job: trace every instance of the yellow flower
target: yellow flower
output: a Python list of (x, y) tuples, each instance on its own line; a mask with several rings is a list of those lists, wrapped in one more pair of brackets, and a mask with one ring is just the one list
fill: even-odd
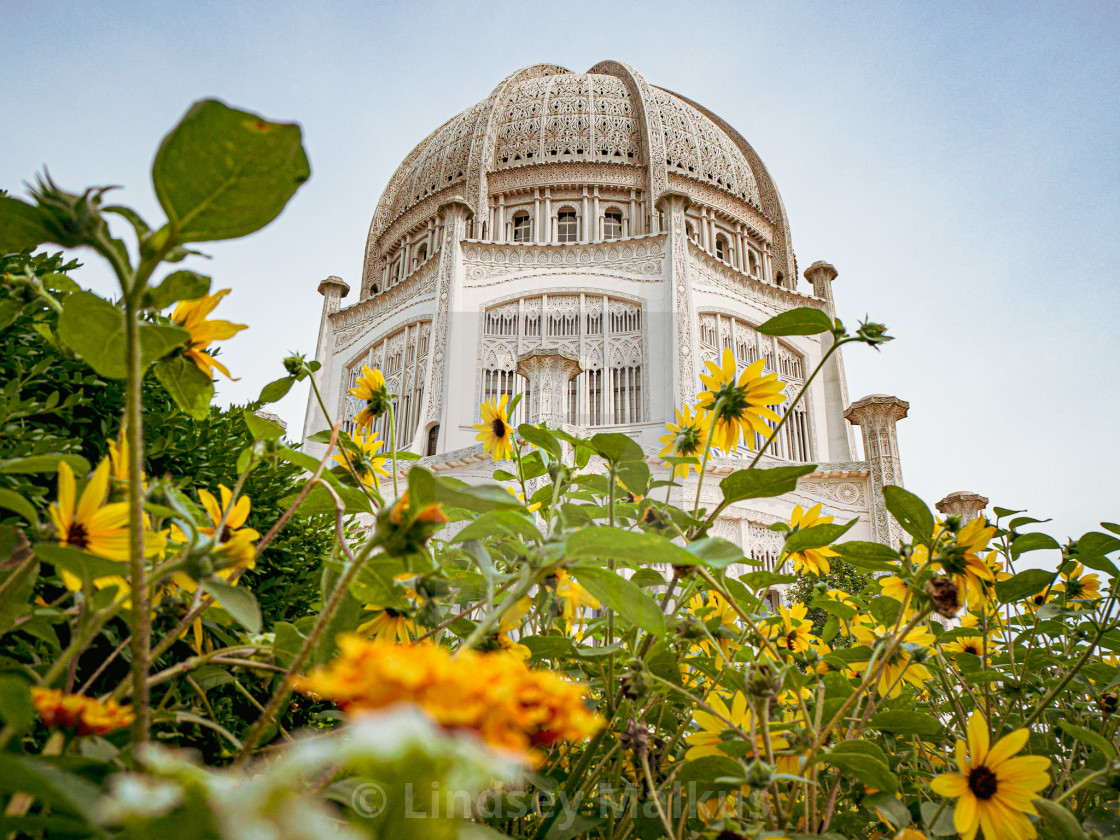
[(483, 442), (484, 452), (490, 455), (494, 461), (513, 458), (512, 428), (508, 421), (507, 408), (508, 395), (504, 393), (496, 403), (492, 398), (480, 404), (480, 409), (482, 422), (472, 426), (479, 433), (475, 439)]
[(1100, 589), (1101, 583), (1097, 574), (1084, 574), (1085, 570), (1082, 564), (1078, 563), (1071, 567), (1063, 566), (1061, 573), (1062, 581), (1053, 586), (1054, 593), (1064, 592), (1067, 606), (1073, 609), (1081, 609), (1083, 605), (1080, 601), (1098, 601), (1102, 596)]
[[(788, 556), (797, 572), (809, 572), (818, 576), (830, 573), (828, 558), (839, 554), (830, 547), (822, 547), (805, 549), (801, 551), (793, 552)], [(822, 504), (817, 504), (805, 512), (800, 505), (796, 505), (789, 521), (792, 530), (795, 531), (833, 522), (833, 515), (821, 516)]]
[[(915, 660), (911, 652), (902, 645), (928, 647), (934, 643), (934, 637), (926, 627), (916, 626), (907, 632), (899, 646), (880, 672), (877, 689), (881, 695), (893, 698), (899, 696), (904, 682), (909, 683), (923, 693), (925, 684), (933, 675), (925, 665)], [(876, 624), (866, 616), (858, 616), (852, 621), (851, 632), (854, 639), (870, 647), (875, 647), (877, 640), (894, 631)], [(850, 663), (847, 672), (849, 676), (860, 678), (868, 667), (868, 661)]]
[(508, 492), (525, 505), (529, 513), (534, 513), (539, 510), (541, 506), (541, 502), (535, 502), (531, 504), (528, 504), (524, 493), (517, 492), (513, 487), (507, 486), (506, 488)]
[(376, 615), (370, 620), (357, 627), (356, 634), (363, 635), (385, 642), (391, 642), (409, 643), (413, 635), (418, 635), (417, 625), (413, 619), (405, 613), (392, 608), (366, 604), (365, 609), (378, 611)]
[(373, 420), (382, 416), (390, 407), (393, 395), (389, 393), (384, 377), (380, 369), (372, 369), (363, 364), (361, 373), (354, 387), (348, 390), (348, 394), (367, 403), (365, 407), (353, 418), (356, 426), (363, 429), (369, 428)]
[(944, 645), (943, 652), (948, 653), (966, 653), (981, 657), (984, 655), (984, 638), (977, 636), (970, 636), (966, 637), (959, 637)]
[(742, 436), (748, 448), (754, 450), (754, 432), (767, 438), (772, 430), (763, 420), (778, 422), (782, 418), (767, 406), (782, 404), (784, 383), (777, 379), (777, 373), (763, 374), (765, 359), (760, 359), (748, 366), (736, 380), (736, 360), (730, 348), (725, 348), (720, 366), (707, 360), (708, 373), (700, 375), (701, 382), (709, 389), (697, 395), (698, 407), (713, 414), (711, 421), (714, 425), (713, 445), (727, 454), (732, 454)]
[(82, 695), (66, 694), (60, 690), (32, 687), (31, 694), (33, 705), (45, 725), (52, 728), (56, 727), (70, 730), (79, 736), (92, 735), (104, 735), (129, 726), (135, 718), (131, 706), (121, 706), (113, 699), (103, 702)]
[[(965, 524), (956, 535), (955, 542), (942, 548), (940, 554), (935, 562), (941, 566), (957, 587), (963, 604), (966, 599), (970, 608), (978, 609), (989, 601), (989, 589), (996, 580), (995, 572), (984, 558), (980, 558), (980, 553), (986, 551), (988, 543), (995, 533), (995, 527), (989, 525), (985, 519), (977, 517)], [(919, 546), (914, 553), (913, 561), (919, 567), (929, 555), (924, 546)], [(936, 533), (941, 534), (942, 529), (940, 524)]]
[(913, 828), (908, 827), (902, 829), (894, 836), (894, 840), (928, 840), (927, 835), (921, 831)]
[(390, 456), (378, 453), (385, 442), (378, 439), (376, 432), (366, 435), (355, 429), (350, 436), (352, 441), (362, 454), (338, 451), (333, 456), (333, 460), (347, 468), (352, 468), (358, 481), (367, 487), (380, 488), (380, 477), (391, 477), (389, 472), (383, 466)]
[[(696, 594), (689, 603), (689, 610), (707, 624), (714, 618), (719, 618), (719, 626), (714, 634), (718, 643), (718, 650), (715, 654), (717, 667), (722, 667), (725, 661), (730, 658), (733, 652), (741, 647), (737, 640), (741, 630), (737, 624), (738, 617), (731, 605), (718, 592), (709, 592)], [(705, 654), (712, 655), (710, 639), (704, 638), (697, 642), (696, 647), (702, 650)], [(731, 633), (737, 638), (730, 638)]]
[(243, 527), (251, 510), (251, 502), (248, 496), (241, 495), (231, 509), (232, 493), (225, 485), (219, 484), (221, 506), (209, 491), (201, 488), (197, 493), (214, 526), (199, 529), (201, 533), (213, 537), (217, 526), (221, 522), (224, 512), (228, 510), (222, 535), (216, 550), (220, 554), (232, 558), (238, 568), (251, 569), (255, 568), (255, 541), (261, 536), (255, 529)]
[[(675, 410), (676, 423), (666, 423), (666, 433), (658, 438), (664, 447), (659, 454), (660, 457), (694, 457), (701, 460), (707, 443), (710, 427), (710, 415), (698, 407), (695, 411), (687, 405)], [(687, 478), (694, 465), (687, 463), (681, 463), (672, 465), (671, 477)]]
[(348, 714), (356, 714), (402, 703), (414, 703), (447, 730), (472, 730), (489, 744), (535, 761), (540, 759), (534, 748), (548, 748), (562, 741), (580, 742), (597, 732), (605, 722), (586, 708), (587, 688), (551, 672), (530, 670), (521, 660), (502, 651), (483, 653), (465, 650), (453, 655), (441, 646), (419, 644), (389, 644), (344, 633), (338, 640), (340, 656), (332, 663), (296, 680), (296, 690), (335, 702)]
[(1026, 745), (1030, 732), (1024, 728), (1013, 731), (991, 746), (986, 724), (979, 712), (973, 712), (968, 721), (968, 742), (957, 740), (956, 759), (959, 773), (948, 773), (937, 776), (931, 784), (933, 791), (943, 796), (957, 799), (954, 814), (954, 825), (964, 840), (972, 840), (982, 827), (984, 840), (1024, 840), (1037, 837), (1037, 830), (1026, 814), (1038, 814), (1032, 802), (1050, 783), (1048, 771), (1051, 763), (1049, 758), (1031, 755), (1012, 757)]
[[(731, 699), (730, 708), (719, 696), (711, 695), (708, 699), (708, 704), (715, 713), (697, 709), (692, 713), (701, 731), (686, 736), (685, 740), (690, 746), (684, 757), (688, 760), (714, 755), (723, 756), (728, 755), (719, 747), (726, 741), (729, 728), (736, 727), (749, 735), (751, 730), (754, 717), (748, 706), (744, 693), (736, 692)], [(771, 746), (774, 751), (789, 749), (789, 742), (779, 734), (771, 734)], [(760, 728), (757, 728), (755, 748), (762, 755), (765, 748), (764, 738)]]
[(212, 377), (212, 369), (218, 370), (228, 378), (233, 379), (226, 367), (216, 360), (206, 351), (213, 342), (231, 338), (239, 331), (247, 328), (247, 325), (218, 320), (207, 320), (207, 316), (230, 290), (226, 289), (194, 300), (179, 301), (170, 319), (191, 334), (186, 345), (185, 355), (204, 373)]
[[(104, 458), (87, 481), (79, 499), (74, 474), (67, 462), (60, 461), (58, 472), (58, 498), (49, 507), (48, 512), (60, 545), (73, 547), (101, 557), (127, 563), (131, 556), (129, 540), (129, 508), (127, 502), (106, 503), (111, 465), (109, 458)], [(144, 557), (151, 557), (163, 553), (165, 546), (165, 536), (144, 529)], [(96, 579), (93, 583), (100, 588), (111, 585), (127, 590), (129, 585), (123, 577), (111, 576)], [(59, 572), (67, 589), (74, 591), (81, 589), (82, 583), (79, 577), (64, 569)], [(122, 574), (127, 572), (127, 568), (122, 567)]]
[(902, 603), (906, 602), (909, 588), (906, 582), (897, 576), (884, 576), (876, 581), (879, 585), (883, 595), (894, 599)]
[(778, 605), (778, 615), (770, 617), (770, 623), (767, 629), (768, 636), (776, 641), (777, 647), (787, 649), (794, 653), (806, 651), (813, 647), (814, 638), (810, 631), (812, 623), (806, 620), (808, 609), (805, 604), (797, 603), (790, 608), (783, 605)]
[(558, 569), (553, 576), (553, 584), (556, 595), (561, 603), (561, 614), (566, 629), (578, 622), (582, 627), (583, 621), (583, 608), (601, 609), (601, 603), (577, 582), (564, 569)]

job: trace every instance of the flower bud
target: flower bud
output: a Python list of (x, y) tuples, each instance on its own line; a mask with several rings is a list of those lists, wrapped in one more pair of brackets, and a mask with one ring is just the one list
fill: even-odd
[(623, 697), (633, 700), (641, 700), (648, 692), (648, 686), (645, 677), (645, 667), (643, 661), (636, 659), (631, 659), (628, 664), (625, 672), (620, 681), (620, 690)]
[(449, 521), (439, 503), (415, 508), (410, 503), (409, 491), (405, 491), (391, 508), (383, 508), (378, 515), (375, 541), (383, 547), (388, 554), (395, 556), (402, 556), (418, 552), (426, 545), (431, 536)]
[(771, 765), (759, 760), (755, 760), (748, 766), (745, 780), (747, 785), (753, 788), (767, 788), (774, 782), (774, 769)]
[(1102, 695), (1099, 702), (1101, 710), (1105, 717), (1110, 716), (1115, 713), (1120, 705), (1120, 700), (1116, 692), (1109, 691)]
[(782, 684), (782, 675), (770, 661), (760, 660), (751, 665), (746, 678), (746, 688), (749, 696), (760, 700), (774, 698), (780, 693)]
[(933, 603), (938, 614), (946, 618), (952, 618), (956, 616), (961, 607), (959, 590), (956, 585), (950, 578), (942, 577), (933, 577), (926, 582), (924, 590)]

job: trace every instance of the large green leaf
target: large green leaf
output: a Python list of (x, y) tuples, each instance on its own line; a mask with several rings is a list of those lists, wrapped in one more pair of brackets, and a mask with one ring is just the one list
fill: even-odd
[(664, 617), (657, 603), (643, 590), (634, 583), (607, 569), (588, 566), (569, 567), (569, 572), (586, 589), (606, 607), (615, 611), (627, 623), (659, 636), (665, 633)]
[(742, 548), (727, 540), (717, 537), (705, 537), (690, 543), (687, 547), (688, 553), (693, 554), (702, 564), (712, 568), (722, 569), (734, 563), (740, 562), (745, 558)]
[(1009, 579), (997, 582), (995, 586), (996, 594), (1002, 604), (1013, 603), (1029, 597), (1040, 592), (1052, 583), (1056, 573), (1038, 569), (1030, 569), (1015, 575)]
[(865, 785), (892, 794), (898, 791), (898, 779), (890, 770), (887, 764), (879, 758), (865, 753), (834, 750), (818, 760), (834, 767)]
[(931, 540), (934, 528), (934, 518), (927, 505), (918, 497), (900, 487), (891, 485), (883, 488), (882, 492), (887, 509), (905, 530), (919, 542), (927, 543)]
[(0, 254), (14, 253), (33, 248), (42, 243), (50, 241), (52, 234), (43, 222), (42, 213), (38, 208), (24, 201), (8, 196), (0, 196)]
[(813, 473), (818, 467), (814, 464), (787, 466), (765, 469), (752, 469), (735, 471), (721, 480), (720, 485), (726, 505), (740, 500), (780, 496), (796, 489), (798, 478)]
[(36, 511), (29, 501), (17, 492), (0, 487), (0, 509), (5, 509), (17, 513), (30, 523), (35, 523), (38, 519)]
[(253, 593), (244, 587), (234, 586), (212, 577), (200, 581), (201, 589), (218, 601), (221, 607), (251, 634), (261, 633), (261, 614), (259, 605)]
[(796, 530), (787, 537), (785, 544), (785, 550), (790, 553), (826, 546), (838, 539), (849, 530), (859, 521), (857, 517), (844, 524), (824, 524)]
[(1061, 805), (1051, 800), (1039, 798), (1032, 801), (1039, 814), (1041, 831), (1039, 836), (1043, 837), (1047, 840), (1088, 840), (1088, 836), (1082, 828), (1076, 817)]
[(188, 358), (177, 356), (160, 362), (155, 367), (154, 371), (157, 378), (174, 400), (180, 409), (196, 420), (202, 420), (207, 416), (214, 393), (213, 381), (209, 375), (201, 370)]
[(158, 200), (167, 215), (175, 239), (180, 242), (221, 240), (244, 236), (264, 227), (278, 216), (294, 193), (311, 176), (298, 125), (270, 122), (253, 113), (234, 109), (214, 99), (195, 103), (162, 142), (153, 163), (152, 178)]
[(902, 710), (893, 710), (876, 713), (869, 722), (870, 727), (902, 735), (915, 735), (929, 739), (936, 738), (944, 733), (944, 726), (935, 718), (922, 712)]
[[(62, 811), (92, 821), (101, 790), (85, 778), (57, 767), (42, 759), (0, 752), (0, 791), (11, 794), (20, 791), (33, 793), (38, 800)], [(105, 836), (91, 822), (87, 827), (90, 836)]]
[(2, 673), (0, 677), (0, 717), (7, 726), (11, 726), (16, 732), (26, 731), (35, 720), (35, 712), (30, 693), (31, 682), (23, 675), (12, 673)]
[(736, 761), (730, 757), (711, 755), (687, 761), (680, 769), (675, 778), (685, 792), (690, 794), (712, 792), (730, 792), (739, 788), (740, 784), (728, 780), (743, 776), (744, 768)]
[(151, 309), (162, 310), (179, 301), (199, 299), (207, 295), (212, 278), (187, 270), (180, 270), (170, 274), (157, 286), (147, 290), (143, 297), (143, 305)]
[(776, 336), (803, 335), (813, 335), (833, 331), (833, 322), (829, 315), (820, 309), (809, 307), (799, 307), (782, 313), (770, 319), (754, 329), (765, 335)]
[(592, 436), (590, 443), (592, 449), (614, 467), (619, 478), (631, 492), (643, 493), (649, 482), (650, 472), (643, 452), (639, 444), (627, 435), (620, 433), (600, 433)]
[(1043, 533), (1027, 533), (1019, 535), (1011, 544), (1010, 552), (1013, 559), (1017, 559), (1022, 554), (1029, 551), (1044, 549), (1060, 549), (1059, 543), (1052, 537)]
[(836, 544), (832, 546), (843, 559), (855, 567), (864, 571), (897, 571), (900, 555), (889, 546), (879, 543), (853, 540)]
[(66, 462), (78, 477), (90, 473), (91, 467), (89, 463), (84, 457), (70, 453), (62, 454), (44, 454), (12, 459), (0, 462), (0, 474), (19, 474), (56, 473), (60, 462)]
[(612, 560), (636, 567), (657, 563), (663, 563), (684, 566), (697, 565), (699, 558), (685, 549), (658, 535), (645, 532), (637, 532), (605, 527), (586, 527), (570, 533), (565, 542), (565, 555), (570, 558)]
[(558, 461), (562, 455), (562, 446), (549, 428), (543, 424), (539, 426), (523, 423), (517, 429), (518, 434), (527, 442), (548, 452)]
[[(84, 290), (70, 294), (66, 301), (59, 322), (59, 337), (100, 375), (107, 378), (124, 379), (127, 375), (127, 364), (124, 314), (121, 309), (100, 297)], [(189, 339), (189, 334), (178, 326), (140, 324), (141, 364), (143, 368), (166, 355)]]
[(1116, 760), (1116, 750), (1113, 744), (1100, 734), (1089, 729), (1065, 722), (1057, 724), (1064, 733), (1085, 744), (1101, 752), (1110, 760)]

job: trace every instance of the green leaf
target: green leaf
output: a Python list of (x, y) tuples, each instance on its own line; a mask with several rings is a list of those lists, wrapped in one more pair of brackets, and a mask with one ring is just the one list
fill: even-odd
[(257, 634), (261, 632), (262, 619), (259, 605), (253, 593), (244, 587), (233, 586), (216, 578), (210, 577), (199, 582), (203, 591), (215, 598), (223, 609), (228, 613), (251, 634)]
[(59, 462), (66, 462), (78, 477), (86, 475), (92, 470), (89, 463), (84, 457), (66, 452), (65, 454), (45, 454), (0, 461), (0, 474), (21, 474), (54, 473), (58, 470)]
[(858, 516), (845, 524), (822, 524), (796, 530), (787, 537), (785, 544), (785, 550), (789, 553), (797, 552), (829, 545), (851, 529), (858, 521)]
[(268, 383), (262, 390), (257, 400), (258, 404), (263, 405), (276, 402), (285, 397), (296, 381), (295, 377), (288, 376)]
[(915, 711), (895, 710), (876, 713), (869, 721), (870, 727), (901, 735), (914, 735), (928, 739), (934, 739), (944, 734), (944, 727), (937, 719), (927, 714)]
[[(1075, 559), (1092, 569), (1116, 576), (1118, 572), (1116, 566), (1104, 556), (1120, 549), (1120, 539), (1112, 535), (1099, 532), (1087, 532), (1077, 542)], [(1108, 528), (1108, 523), (1102, 523)]]
[(9, 299), (0, 301), (0, 331), (2, 331), (12, 324), (19, 316), (23, 309), (24, 305), (20, 300)]
[(865, 807), (873, 810), (885, 818), (896, 828), (900, 829), (910, 824), (912, 820), (911, 814), (903, 802), (893, 795), (883, 792), (864, 797), (861, 804)]
[(0, 254), (14, 253), (33, 248), (40, 244), (51, 240), (52, 235), (48, 227), (44, 224), (42, 212), (39, 208), (24, 201), (7, 196), (0, 196)]
[(202, 420), (207, 416), (214, 393), (214, 388), (212, 379), (187, 358), (180, 356), (162, 361), (155, 366), (154, 372), (159, 382), (168, 392), (181, 410), (196, 420)]
[(270, 122), (253, 113), (233, 109), (214, 99), (195, 103), (162, 142), (153, 163), (152, 178), (158, 200), (167, 215), (175, 239), (180, 242), (220, 240), (241, 237), (261, 229), (279, 215), (299, 187), (311, 176), (298, 125)]
[(187, 270), (180, 270), (170, 274), (158, 285), (145, 291), (142, 301), (144, 307), (159, 310), (164, 309), (181, 300), (195, 300), (208, 295), (212, 278)]
[(1019, 573), (1007, 580), (995, 582), (995, 592), (1001, 603), (1013, 603), (1034, 595), (1040, 592), (1052, 583), (1057, 573), (1038, 569), (1031, 569)]
[(770, 319), (761, 325), (755, 328), (757, 332), (771, 336), (812, 335), (833, 331), (833, 321), (825, 312), (820, 309), (809, 307), (800, 307), (782, 313)]
[(280, 439), (285, 433), (283, 427), (272, 421), (258, 415), (253, 411), (246, 409), (242, 413), (242, 417), (250, 433), (255, 440), (271, 441)]
[(711, 568), (722, 569), (734, 563), (741, 561), (744, 557), (743, 550), (735, 544), (727, 540), (717, 537), (705, 537), (690, 543), (685, 550), (694, 555), (702, 564)]
[(832, 546), (835, 551), (848, 563), (863, 571), (897, 571), (900, 558), (898, 552), (888, 546), (879, 543), (863, 541), (846, 541)]
[(638, 586), (614, 572), (600, 567), (574, 566), (569, 568), (569, 572), (585, 588), (606, 607), (613, 610), (630, 625), (640, 627), (653, 635), (662, 636), (665, 632), (664, 616), (655, 600)]
[(1059, 543), (1052, 537), (1043, 533), (1025, 533), (1017, 537), (1010, 545), (1010, 552), (1013, 559), (1017, 559), (1021, 554), (1030, 551), (1044, 549), (1060, 549)]
[(773, 586), (794, 583), (798, 579), (796, 575), (780, 574), (766, 570), (760, 570), (742, 575), (738, 580), (744, 585), (753, 590), (767, 589)]
[[(58, 328), (59, 337), (102, 377), (123, 380), (127, 375), (127, 364), (124, 314), (121, 309), (103, 298), (86, 291), (77, 291), (68, 296), (64, 305)], [(143, 368), (166, 355), (189, 340), (189, 334), (178, 326), (140, 324), (141, 362)]]
[(30, 502), (18, 493), (9, 489), (0, 488), (0, 509), (4, 509), (9, 510), (18, 514), (28, 522), (34, 524), (39, 520), (35, 509)]
[(1104, 754), (1110, 760), (1115, 760), (1117, 755), (1115, 747), (1105, 738), (1092, 730), (1061, 721), (1058, 725), (1064, 733)]
[(564, 555), (570, 558), (607, 560), (611, 559), (636, 567), (657, 563), (664, 563), (682, 566), (696, 565), (698, 558), (683, 548), (656, 534), (628, 531), (606, 527), (586, 527), (573, 532), (566, 538)]
[(853, 777), (864, 785), (892, 794), (898, 791), (898, 779), (890, 770), (887, 764), (878, 758), (856, 752), (834, 751), (821, 756), (819, 760), (834, 767), (843, 773)]
[(1041, 818), (1039, 835), (1047, 840), (1087, 840), (1088, 836), (1081, 827), (1075, 816), (1059, 804), (1048, 799), (1034, 799), (1033, 803)]
[(35, 720), (35, 712), (30, 693), (31, 682), (23, 676), (12, 673), (0, 674), (0, 717), (6, 725), (10, 726), (18, 733), (26, 731)]
[(891, 485), (883, 487), (882, 492), (887, 509), (905, 530), (919, 542), (928, 544), (932, 538), (934, 527), (934, 518), (927, 505), (918, 497), (900, 487)]
[(943, 837), (956, 836), (956, 831), (953, 820), (954, 809), (952, 805), (943, 805), (937, 802), (927, 801), (921, 803), (920, 808), (923, 822), (928, 833), (935, 837)]
[(573, 640), (567, 635), (554, 634), (547, 636), (531, 636), (520, 639), (520, 643), (529, 648), (532, 660), (537, 661), (544, 659), (553, 660), (560, 660), (575, 656), (575, 646)]
[(780, 496), (796, 489), (798, 478), (812, 473), (818, 468), (814, 463), (804, 465), (786, 466), (767, 469), (752, 469), (735, 471), (721, 480), (720, 485), (723, 492), (724, 504), (728, 505), (740, 500)]
[[(0, 756), (0, 792), (13, 793), (20, 791), (32, 792), (38, 800), (69, 814), (91, 821), (100, 797), (100, 788), (79, 775), (69, 772), (40, 759), (3, 752)], [(90, 822), (86, 827), (87, 831), (98, 836), (105, 836)]]
[(600, 433), (592, 436), (589, 443), (592, 449), (614, 467), (619, 478), (631, 492), (643, 493), (649, 482), (650, 472), (643, 451), (638, 443), (627, 435), (620, 433)]
[(730, 792), (739, 788), (740, 784), (718, 780), (729, 779), (743, 775), (744, 769), (738, 762), (729, 757), (717, 756), (706, 756), (685, 762), (677, 774), (675, 780), (686, 791), (699, 793), (712, 792)]
[(538, 426), (524, 423), (517, 427), (518, 434), (527, 442), (544, 450), (558, 460), (562, 457), (562, 448), (559, 442), (545, 424)]

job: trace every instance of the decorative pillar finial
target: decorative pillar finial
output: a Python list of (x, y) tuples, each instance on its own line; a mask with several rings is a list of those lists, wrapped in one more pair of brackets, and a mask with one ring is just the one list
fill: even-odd
[(338, 276), (332, 275), (319, 282), (318, 291), (324, 298), (324, 314), (330, 314), (339, 311), (341, 299), (347, 296), (350, 290), (350, 286)]
[(552, 428), (559, 428), (568, 422), (568, 383), (584, 369), (575, 356), (558, 350), (538, 349), (518, 356), (517, 373), (525, 377), (529, 383), (526, 415), (534, 423), (546, 423)]
[(812, 285), (816, 297), (825, 300), (830, 317), (836, 318), (831, 287), (832, 283), (839, 274), (834, 266), (827, 262), (817, 260), (804, 271), (804, 276)]
[(864, 453), (871, 479), (871, 497), (872, 529), (875, 540), (886, 544), (897, 545), (901, 534), (899, 526), (887, 513), (882, 496), (882, 488), (888, 485), (903, 486), (897, 437), (896, 423), (907, 416), (909, 404), (905, 401), (893, 396), (878, 394), (862, 398), (849, 406), (844, 415), (850, 423), (860, 426), (863, 438)]
[(961, 521), (965, 523), (977, 517), (982, 512), (989, 502), (988, 498), (971, 491), (954, 491), (935, 504), (938, 511), (946, 515), (955, 515), (960, 517)]

